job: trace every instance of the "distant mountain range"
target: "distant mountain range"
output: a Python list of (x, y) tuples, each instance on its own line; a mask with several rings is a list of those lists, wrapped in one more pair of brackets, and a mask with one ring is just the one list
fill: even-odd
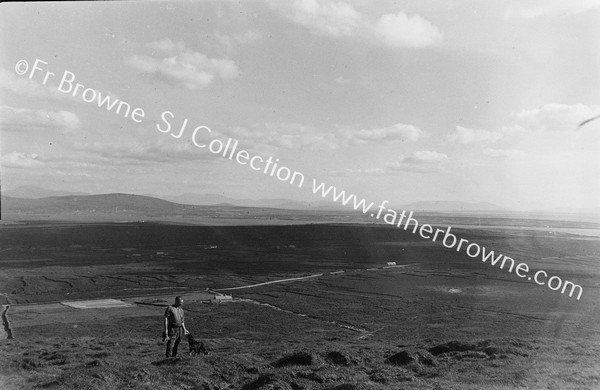
[(350, 210), (341, 211), (327, 210), (291, 210), (276, 208), (243, 207), (225, 204), (215, 205), (187, 205), (147, 196), (116, 193), (114, 194), (53, 196), (35, 199), (15, 198), (2, 195), (1, 200), (1, 219), (7, 221), (52, 221), (105, 222), (173, 222), (179, 224), (233, 224), (237, 225), (260, 224), (278, 224), (356, 222), (366, 222), (370, 218)]
[[(225, 206), (248, 207), (263, 208), (275, 208), (291, 210), (325, 209), (336, 210), (347, 210), (345, 206), (332, 202), (323, 201), (310, 203), (287, 199), (237, 199), (218, 194), (187, 194), (173, 196), (150, 194), (144, 194), (139, 196), (165, 200), (174, 203), (185, 205), (214, 206)], [(27, 199), (39, 199), (51, 197), (76, 196), (92, 196), (93, 194), (82, 192), (74, 192), (51, 190), (33, 186), (22, 186), (12, 190), (1, 191), (2, 196), (14, 198)]]
[[(228, 197), (220, 194), (201, 194), (187, 193), (174, 196), (150, 194), (144, 194), (145, 197), (156, 198), (183, 205), (252, 207), (257, 208), (273, 208), (289, 210), (349, 210), (349, 207), (334, 202), (328, 201), (305, 202), (283, 198), (269, 199), (240, 199)], [(490, 203), (476, 203), (445, 201), (422, 201), (403, 205), (391, 205), (392, 208), (419, 211), (455, 212), (494, 211), (506, 211), (505, 209)], [(13, 190), (3, 191), (2, 195), (14, 198), (29, 199), (40, 199), (49, 197), (72, 196), (83, 196), (92, 194), (81, 192), (73, 192), (50, 190), (33, 186), (22, 186)]]
[[(182, 204), (195, 205), (230, 205), (242, 207), (260, 207), (303, 210), (308, 209), (329, 205), (327, 202), (323, 202), (319, 205), (312, 204), (304, 202), (287, 199), (260, 199), (256, 200), (250, 199), (237, 199), (218, 194), (191, 194), (189, 193), (176, 196), (163, 196), (151, 194), (146, 195), (163, 199)], [(338, 205), (331, 203), (330, 206), (338, 209)]]
[[(94, 204), (99, 209), (113, 208), (118, 206), (144, 209), (146, 204), (150, 208), (164, 208), (164, 212), (168, 212), (174, 203), (178, 205), (178, 210), (182, 211), (180, 206), (212, 206), (258, 208), (309, 211), (353, 211), (350, 207), (329, 201), (306, 202), (282, 198), (270, 199), (240, 199), (228, 197), (220, 194), (200, 194), (188, 193), (174, 196), (149, 194), (141, 195), (115, 194), (93, 195), (88, 193), (51, 190), (34, 186), (24, 186), (11, 190), (2, 191), (2, 196), (24, 200), (30, 200), (57, 197), (72, 197), (64, 200), (74, 205), (86, 199), (86, 204)], [(420, 201), (402, 205), (393, 204), (388, 206), (397, 210), (408, 210), (426, 212), (453, 213), (509, 213), (547, 215), (562, 214), (596, 216), (600, 215), (600, 208), (588, 209), (566, 208), (547, 210), (538, 210), (527, 212), (515, 212), (487, 202), (476, 203), (456, 201)], [(58, 199), (46, 201), (46, 206), (61, 203)], [(24, 207), (28, 202), (20, 202)], [(369, 201), (377, 202), (380, 200), (374, 199)], [(27, 207), (29, 207), (34, 203), (30, 203)]]
[(119, 213), (123, 214), (132, 213), (162, 213), (166, 215), (171, 214), (175, 215), (188, 212), (195, 206), (182, 205), (155, 198), (143, 196), (117, 193), (118, 194), (86, 195), (73, 195), (38, 198), (17, 198), (2, 196), (2, 209), (3, 213), (11, 212), (55, 215), (70, 213)]
[[(374, 219), (351, 208), (330, 202), (308, 203), (284, 199), (240, 200), (213, 194), (205, 195), (188, 194), (169, 198), (174, 201), (162, 199), (152, 196), (125, 194), (120, 193), (93, 195), (64, 192), (47, 190), (34, 187), (24, 187), (11, 191), (3, 192), (0, 201), (1, 220), (10, 221), (69, 221), (92, 222), (127, 222), (146, 221), (205, 224), (273, 224), (322, 223), (375, 223)], [(466, 218), (509, 218), (547, 219), (567, 221), (600, 222), (600, 212), (596, 211), (587, 211), (567, 210), (561, 213), (555, 211), (519, 212), (503, 210), (499, 207), (489, 203), (445, 202), (417, 202), (401, 207), (392, 206), (398, 211), (402, 209), (419, 212), (421, 222), (425, 220), (448, 221), (452, 220), (463, 224)], [(50, 194), (59, 194), (62, 196), (53, 196), (35, 197)], [(199, 203), (205, 204), (186, 204), (182, 202)], [(13, 197), (8, 195), (20, 195), (23, 197)]]
[(457, 201), (421, 201), (411, 203), (405, 206), (405, 208), (415, 211), (458, 211), (462, 212), (481, 211), (508, 211), (503, 208), (488, 202), (473, 203)]

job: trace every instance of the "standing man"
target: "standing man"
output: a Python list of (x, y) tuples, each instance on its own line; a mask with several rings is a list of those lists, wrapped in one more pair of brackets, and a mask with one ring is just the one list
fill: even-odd
[(164, 322), (165, 330), (164, 336), (167, 341), (166, 352), (166, 357), (176, 357), (178, 345), (183, 337), (189, 333), (185, 326), (184, 319), (184, 312), (182, 308), (183, 300), (182, 296), (176, 296), (174, 305), (168, 306), (165, 312), (165, 318)]

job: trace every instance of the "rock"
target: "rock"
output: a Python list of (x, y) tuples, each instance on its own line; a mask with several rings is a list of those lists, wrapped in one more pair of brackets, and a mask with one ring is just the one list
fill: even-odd
[(313, 358), (311, 354), (304, 352), (298, 352), (291, 355), (285, 356), (274, 362), (272, 366), (276, 367), (280, 367), (298, 365), (311, 365), (313, 362)]
[[(465, 343), (458, 341), (451, 341), (447, 343), (438, 345), (433, 347), (428, 350), (432, 355), (437, 356), (444, 354), (461, 358), (477, 357), (482, 358), (484, 354), (486, 357), (498, 357), (509, 354), (520, 356), (528, 356), (528, 354), (522, 351), (522, 348), (513, 346), (515, 343), (508, 342), (503, 346), (490, 340), (486, 340), (476, 343), (478, 344)], [(467, 355), (467, 351), (472, 354)]]
[(302, 379), (306, 379), (319, 383), (324, 383), (325, 381), (323, 377), (314, 372), (298, 372), (294, 374), (295, 379), (296, 378)]
[(474, 344), (464, 343), (457, 341), (450, 341), (450, 342), (443, 344), (438, 345), (428, 349), (428, 350), (432, 355), (436, 356), (447, 353), (456, 352), (463, 352), (476, 350), (476, 346)]
[(274, 374), (270, 373), (266, 373), (260, 375), (257, 379), (243, 386), (241, 390), (293, 390), (291, 386), (285, 382), (277, 378)]
[(352, 359), (339, 352), (335, 351), (331, 351), (325, 356), (325, 360), (330, 363), (333, 364), (345, 366), (349, 366), (357, 363)]
[(408, 351), (404, 350), (388, 357), (385, 363), (401, 366), (413, 363), (431, 366), (435, 365), (435, 358), (431, 354), (426, 351)]

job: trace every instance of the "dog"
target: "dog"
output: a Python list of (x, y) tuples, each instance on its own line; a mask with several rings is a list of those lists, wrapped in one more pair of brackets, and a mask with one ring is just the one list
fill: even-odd
[(209, 353), (204, 342), (195, 339), (193, 335), (190, 332), (187, 337), (188, 337), (189, 349), (189, 356), (202, 354), (206, 355)]

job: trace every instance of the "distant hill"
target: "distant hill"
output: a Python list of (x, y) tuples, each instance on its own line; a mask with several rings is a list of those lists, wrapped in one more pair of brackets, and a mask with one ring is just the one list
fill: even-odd
[(508, 211), (499, 206), (486, 202), (473, 203), (457, 201), (422, 201), (408, 204), (403, 208), (415, 211), (445, 211), (460, 212), (503, 211)]
[[(304, 202), (282, 198), (272, 199), (238, 199), (232, 198), (218, 194), (188, 194), (190, 193), (176, 196), (164, 196), (150, 195), (152, 196), (178, 203), (193, 205), (211, 205), (228, 204), (243, 207), (262, 207), (292, 210), (348, 210), (350, 207), (334, 202), (328, 201)], [(389, 206), (393, 208), (420, 211), (446, 211), (450, 212), (454, 211), (463, 212), (490, 211), (507, 211), (496, 205), (484, 202), (478, 203), (473, 203), (454, 201), (422, 201), (411, 203), (401, 207)]]
[(49, 190), (44, 188), (33, 186), (21, 186), (11, 190), (2, 191), (2, 195), (15, 198), (30, 199), (37, 199), (56, 196), (83, 195), (90, 195), (89, 193), (79, 192), (71, 192), (65, 191)]
[(569, 214), (596, 215), (596, 216), (600, 215), (600, 208), (571, 208), (563, 207), (565, 208), (549, 209), (543, 209), (531, 211), (531, 213), (536, 213), (557, 214)]
[(171, 196), (149, 195), (151, 196), (178, 203), (192, 205), (221, 205), (225, 204), (243, 207), (268, 208), (274, 208), (290, 210), (328, 209), (329, 210), (341, 210), (346, 208), (333, 202), (319, 202), (311, 203), (282, 198), (270, 199), (237, 199), (218, 194), (194, 194), (188, 193), (175, 196)]
[[(150, 198), (157, 199), (183, 205), (236, 207), (265, 208), (271, 208), (289, 210), (347, 211), (349, 207), (334, 202), (323, 200), (311, 202), (305, 202), (283, 198), (241, 199), (228, 197), (224, 195), (211, 193), (207, 194), (187, 193), (179, 195), (157, 195), (151, 194), (139, 195), (141, 199), (148, 198), (140, 204), (145, 204)], [(480, 211), (489, 212), (493, 211), (497, 212), (506, 210), (496, 205), (484, 202), (480, 203), (473, 203), (453, 201), (420, 201), (401, 206), (391, 205), (392, 208), (418, 211), (447, 212), (475, 212)], [(2, 192), (2, 196), (24, 199), (40, 199), (52, 197), (77, 196), (90, 196), (95, 197), (87, 200), (98, 199), (101, 204), (103, 197), (108, 195), (93, 195), (83, 192), (75, 192), (52, 190), (34, 186), (22, 186), (15, 189)], [(121, 200), (125, 199), (126, 194), (121, 194)], [(113, 198), (110, 202), (114, 202)]]
[[(2, 196), (0, 206), (2, 222), (11, 223), (15, 221), (50, 221), (97, 222), (165, 222), (182, 224), (231, 225), (257, 225), (323, 223), (384, 223), (349, 207), (329, 202), (304, 203), (282, 199), (271, 199), (242, 202), (228, 197), (229, 202), (223, 202), (213, 205), (200, 205), (182, 204), (147, 196), (118, 193), (113, 194), (53, 196), (38, 199), (32, 198), (27, 199)], [(504, 224), (507, 217), (511, 225), (518, 219), (569, 221), (581, 221), (587, 223), (599, 223), (598, 214), (560, 214), (536, 212), (519, 212), (505, 211), (494, 205), (487, 203), (474, 204), (462, 202), (417, 202), (402, 207), (390, 206), (396, 210), (404, 209), (418, 212), (419, 221), (432, 224), (437, 222), (461, 224), (468, 224), (471, 218), (477, 217), (477, 224), (481, 216), (490, 217), (489, 224)], [(585, 225), (572, 223), (568, 226), (581, 227)], [(212, 200), (225, 200), (213, 196)], [(255, 207), (243, 206), (254, 203)], [(241, 205), (229, 203), (235, 202)]]
[(190, 210), (194, 206), (181, 205), (163, 200), (145, 196), (118, 193), (114, 194), (53, 196), (39, 199), (25, 199), (2, 196), (2, 210), (4, 213), (12, 211), (19, 211), (23, 213), (42, 213), (53, 214), (76, 213), (92, 212), (93, 213), (157, 213), (155, 212), (178, 214)]
[[(179, 195), (159, 195), (151, 194), (139, 195), (142, 197), (158, 199), (182, 205), (237, 207), (264, 208), (270, 208), (288, 210), (342, 211), (347, 211), (351, 208), (337, 203), (325, 200), (306, 202), (282, 198), (270, 199), (266, 198), (258, 199), (245, 199), (233, 198), (220, 194), (211, 193), (207, 194), (187, 193)], [(392, 208), (419, 211), (444, 212), (501, 212), (507, 210), (488, 202), (474, 203), (455, 201), (420, 201), (401, 206), (391, 205)], [(30, 199), (41, 199), (49, 197), (76, 196), (101, 196), (80, 192), (74, 192), (50, 190), (34, 186), (22, 186), (12, 190), (3, 191), (1, 195), (13, 198)], [(89, 198), (93, 200), (102, 198)]]
[(148, 196), (154, 197), (181, 204), (194, 205), (207, 205), (230, 204), (235, 204), (235, 199), (223, 195), (217, 194), (197, 194), (188, 193), (174, 196), (165, 195), (165, 196), (150, 194)]
[(200, 224), (280, 224), (326, 222), (348, 222), (348, 215), (353, 214), (353, 221), (364, 221), (369, 219), (355, 212), (341, 211), (305, 210), (292, 210), (264, 207), (246, 207), (222, 203), (218, 205), (187, 205), (147, 196), (116, 193), (114, 194), (88, 195), (74, 195), (36, 199), (26, 199), (1, 196), (1, 204), (2, 220), (9, 221), (47, 221), (118, 222), (155, 221)]

